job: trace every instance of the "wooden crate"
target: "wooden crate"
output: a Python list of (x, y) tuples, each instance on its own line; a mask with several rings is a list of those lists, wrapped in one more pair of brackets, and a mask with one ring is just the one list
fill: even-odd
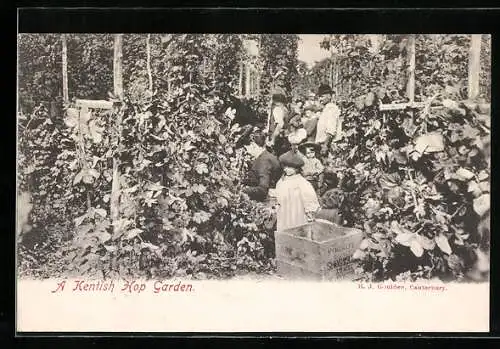
[(291, 279), (314, 280), (349, 280), (355, 277), (353, 264), (351, 257), (360, 244), (363, 238), (361, 230), (343, 227), (326, 221), (315, 221), (302, 226), (275, 233), (276, 258), (279, 274), (285, 278)]

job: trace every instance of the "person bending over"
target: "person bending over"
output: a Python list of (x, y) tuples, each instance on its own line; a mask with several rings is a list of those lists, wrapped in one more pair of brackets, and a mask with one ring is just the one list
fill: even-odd
[(245, 146), (246, 149), (254, 159), (248, 175), (244, 183), (243, 193), (249, 197), (250, 199), (263, 202), (267, 199), (268, 195), (269, 189), (274, 187), (281, 174), (281, 168), (280, 163), (276, 157), (265, 148), (265, 144), (266, 140), (264, 135), (260, 133), (253, 134), (253, 139), (249, 145)]

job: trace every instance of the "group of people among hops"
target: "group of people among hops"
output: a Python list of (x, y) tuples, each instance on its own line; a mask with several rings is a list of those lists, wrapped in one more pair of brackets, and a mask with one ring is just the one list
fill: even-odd
[(338, 200), (334, 199), (338, 180), (335, 173), (325, 171), (325, 167), (322, 161), (335, 141), (341, 138), (340, 108), (335, 104), (332, 89), (327, 85), (321, 85), (318, 89), (316, 96), (312, 96), (304, 103), (295, 103), (289, 108), (286, 104), (285, 92), (278, 90), (272, 92), (272, 105), (267, 124), (267, 135), (262, 133), (254, 133), (250, 143), (245, 149), (251, 154), (254, 160), (243, 190), (244, 194), (254, 200), (265, 201), (270, 197), (276, 198), (277, 206), (277, 232), (305, 224), (317, 218), (326, 219), (338, 224), (342, 223)]

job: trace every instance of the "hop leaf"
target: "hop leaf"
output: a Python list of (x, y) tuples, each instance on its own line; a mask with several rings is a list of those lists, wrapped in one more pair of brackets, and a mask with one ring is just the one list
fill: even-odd
[(101, 217), (105, 218), (107, 215), (107, 214), (106, 210), (105, 210), (101, 208), (97, 208), (99, 209), (95, 209), (95, 212), (101, 216)]
[(357, 250), (356, 250), (352, 256), (352, 259), (362, 260), (365, 256), (367, 254), (363, 251), (359, 249)]
[(143, 230), (141, 229), (135, 228), (128, 231), (127, 230), (126, 237), (124, 238), (128, 239), (132, 239), (139, 235), (139, 234), (143, 232)]
[(228, 200), (224, 197), (221, 197), (217, 198), (217, 200), (218, 204), (222, 206), (223, 207), (227, 207), (228, 205)]
[(453, 252), (452, 251), (447, 238), (445, 235), (441, 234), (437, 236), (436, 235), (435, 239), (437, 246), (445, 253), (449, 255)]
[(96, 143), (100, 143), (102, 140), (102, 135), (101, 135), (104, 130), (104, 128), (102, 127), (97, 126), (97, 125), (94, 120), (93, 120), (89, 122), (89, 131), (93, 141)]
[(159, 246), (157, 246), (151, 243), (146, 242), (142, 242), (141, 244), (141, 248), (146, 248), (152, 251), (158, 250), (159, 248)]
[(195, 169), (197, 173), (202, 174), (210, 172), (208, 170), (208, 169), (207, 165), (205, 163), (201, 163), (197, 165), (196, 165)]
[(415, 256), (420, 257), (423, 255), (424, 250), (423, 248), (417, 240), (418, 239), (412, 239), (410, 243), (410, 250), (412, 251)]
[(482, 191), (478, 183), (474, 181), (470, 181), (468, 185), (468, 189), (467, 191), (471, 193), (475, 196), (481, 195)]
[(420, 234), (416, 234), (416, 239), (422, 247), (426, 250), (432, 250), (435, 248), (436, 244), (436, 242), (435, 241), (424, 236)]
[(117, 247), (112, 245), (110, 245), (112, 246), (104, 245), (105, 249), (109, 252), (115, 252), (117, 249)]
[(97, 234), (97, 236), (102, 244), (110, 240), (112, 236), (109, 233), (105, 232), (101, 232)]
[(196, 212), (193, 216), (193, 221), (194, 221), (199, 224), (208, 221), (210, 218), (210, 213), (203, 211), (198, 211), (200, 212)]
[(369, 243), (368, 239), (364, 239), (361, 243), (359, 247), (360, 250), (364, 250), (368, 248), (369, 247)]
[(487, 212), (490, 210), (490, 194), (486, 193), (475, 199), (474, 198), (473, 205), (474, 211), (480, 216), (482, 216)]
[(451, 109), (458, 109), (459, 107), (458, 103), (452, 100), (448, 99), (445, 99), (442, 101), (442, 105), (446, 108)]
[(486, 171), (482, 170), (478, 175), (478, 180), (480, 181), (484, 181), (488, 179), (489, 178), (489, 174)]
[(413, 233), (400, 233), (402, 234), (398, 234), (395, 239), (398, 243), (404, 246), (410, 247), (412, 243), (412, 242), (415, 238), (415, 234)]
[(206, 187), (202, 184), (194, 184), (191, 189), (192, 189), (193, 192), (197, 192), (201, 194), (205, 192), (206, 191)]
[(456, 178), (462, 181), (466, 181), (471, 179), (474, 177), (474, 173), (469, 170), (466, 169), (462, 167), (456, 171)]

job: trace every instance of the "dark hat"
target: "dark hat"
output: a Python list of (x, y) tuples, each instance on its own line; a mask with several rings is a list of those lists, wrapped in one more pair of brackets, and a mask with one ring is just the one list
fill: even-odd
[(286, 93), (284, 89), (280, 87), (275, 87), (271, 92), (272, 99), (275, 101), (286, 103), (287, 100)]
[(279, 160), (283, 168), (284, 167), (290, 167), (300, 169), (304, 164), (304, 162), (302, 158), (296, 153), (292, 151), (288, 151), (279, 157)]
[(320, 95), (328, 94), (332, 94), (332, 90), (330, 86), (326, 84), (321, 84), (318, 89), (317, 94)]
[(286, 92), (285, 91), (282, 87), (278, 86), (274, 88), (271, 91), (271, 95), (281, 95), (286, 96)]
[(280, 102), (284, 104), (287, 103), (287, 97), (285, 95), (279, 94), (273, 94), (272, 96), (272, 100), (276, 102)]
[(312, 142), (305, 142), (307, 143), (300, 144), (298, 147), (301, 152), (304, 152), (306, 148), (313, 148), (316, 152), (320, 150), (321, 146), (319, 144)]

